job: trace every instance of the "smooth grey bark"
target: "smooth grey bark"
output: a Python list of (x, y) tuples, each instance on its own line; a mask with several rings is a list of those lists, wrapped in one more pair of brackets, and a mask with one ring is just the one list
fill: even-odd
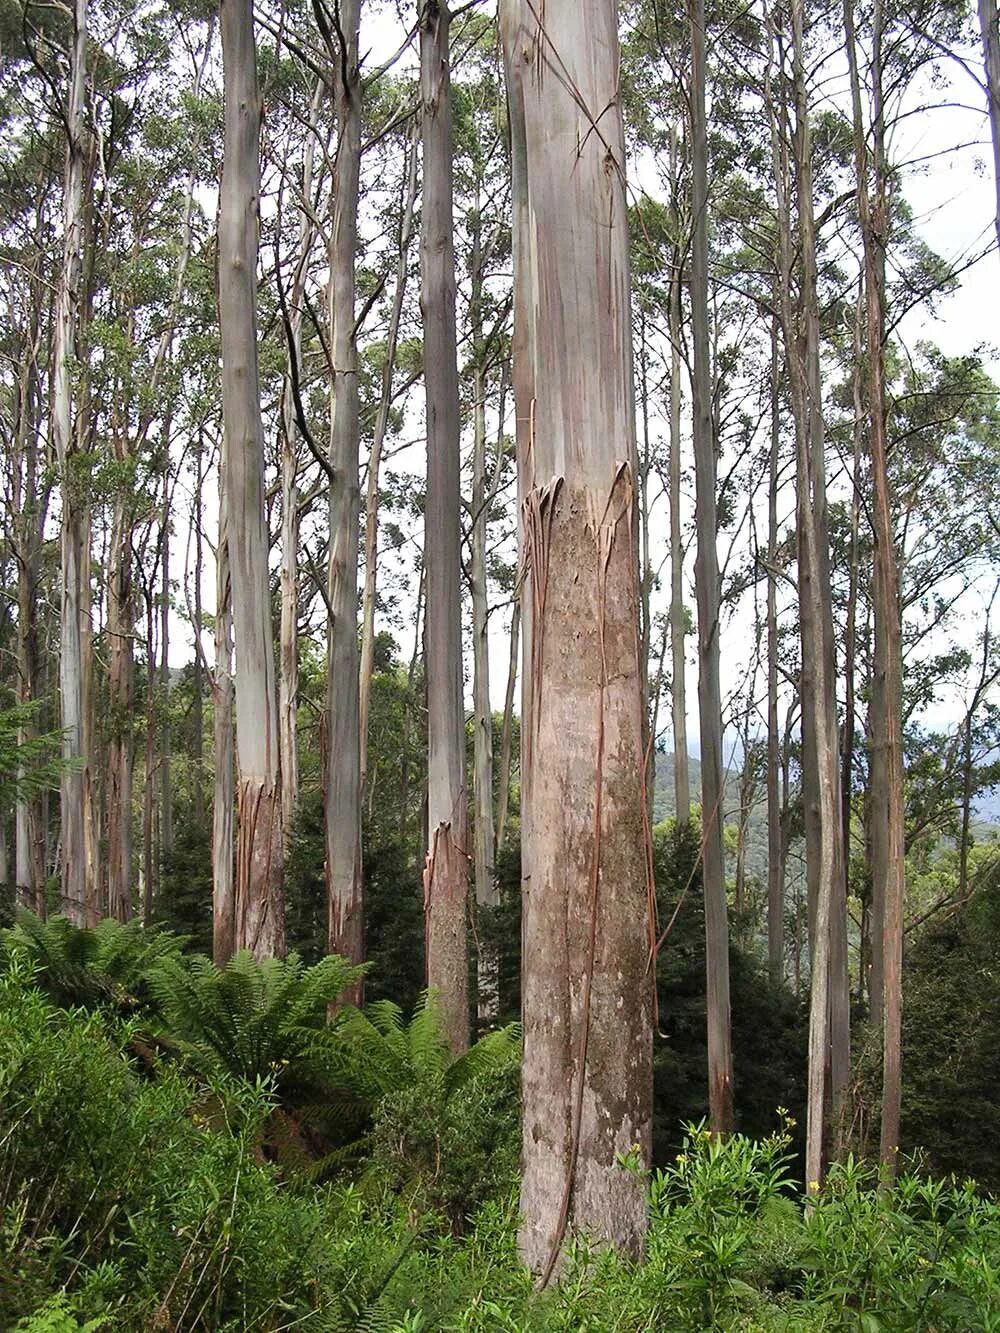
[(996, 207), (995, 226), (998, 244), (1000, 246), (1000, 30), (996, 0), (978, 0), (978, 14), (983, 47), (989, 117), (990, 121), (996, 195)]
[(170, 573), (171, 496), (170, 446), (172, 429), (172, 414), (167, 412), (163, 427), (164, 469), (162, 481), (161, 512), (162, 535), (161, 554), (159, 649), (159, 689), (160, 727), (158, 765), (160, 809), (159, 814), (159, 855), (170, 853), (173, 847), (173, 806), (171, 756), (172, 741), (169, 700), (170, 685), (169, 648), (170, 599), (171, 592)]
[(73, 0), (68, 94), (65, 103), (66, 149), (62, 214), (63, 223), (62, 260), (57, 290), (53, 332), (51, 430), (53, 452), (60, 471), (62, 504), (61, 557), (60, 656), (59, 683), (64, 764), (60, 782), (61, 908), (75, 924), (83, 925), (93, 890), (93, 866), (88, 862), (89, 756), (85, 747), (85, 651), (88, 641), (82, 621), (89, 604), (84, 585), (89, 580), (88, 531), (86, 482), (75, 456), (77, 438), (74, 431), (74, 370), (80, 319), (84, 208), (87, 0)]
[(734, 1126), (729, 969), (729, 937), (723, 836), (722, 735), (720, 668), (720, 580), (717, 549), (716, 456), (712, 403), (708, 267), (708, 162), (705, 71), (705, 0), (691, 0), (692, 237), (690, 275), (693, 363), (693, 444), (695, 464), (697, 552), (695, 566), (699, 661), (698, 693), (702, 798), (702, 860), (705, 911), (709, 1117), (712, 1130), (718, 1134), (730, 1133)]
[(642, 1180), (616, 1164), (622, 1152), (648, 1162), (651, 1124), (652, 1010), (643, 746), (645, 707), (641, 687), (636, 485), (637, 481), (624, 147), (619, 82), (618, 14), (615, 0), (547, 0), (543, 24), (533, 0), (504, 0), (501, 17), (512, 138), (515, 272), (514, 372), (522, 546), (524, 653), (522, 721), (523, 1117), (520, 1253), (527, 1266), (550, 1278), (569, 1228), (637, 1255), (647, 1227)]
[(363, 799), (367, 786), (368, 739), (371, 685), (374, 667), (375, 620), (377, 586), (379, 482), (382, 456), (393, 397), (393, 380), (397, 346), (409, 271), (409, 255), (418, 183), (417, 170), (417, 128), (408, 144), (405, 196), (400, 224), (395, 285), (386, 338), (385, 358), (382, 370), (380, 398), (375, 421), (372, 446), (369, 458), (366, 491), (364, 537), (365, 560), (362, 600), (362, 627), (360, 656), (359, 711), (361, 742), (360, 787)]
[(284, 954), (283, 857), (278, 709), (263, 491), (264, 450), (259, 394), (256, 301), (258, 242), (260, 105), (258, 94), (252, 0), (220, 0), (224, 80), (224, 152), (219, 214), (219, 314), (221, 335), (224, 442), (236, 673), (236, 746), (239, 769), (237, 853), (235, 887), (235, 947), (266, 957)]
[(423, 317), (427, 439), (427, 483), (425, 517), (425, 557), (427, 588), (425, 635), (428, 723), (428, 843), (423, 874), (427, 980), (438, 996), (444, 1032), (453, 1051), (466, 1049), (469, 1039), (468, 961), (467, 957), (468, 861), (461, 625), (460, 429), (456, 323), (452, 163), (453, 159), (448, 5), (437, 0), (423, 0), (420, 11), (420, 39), (423, 169), (423, 195), (421, 219), (421, 309)]
[(844, 889), (835, 657), (829, 560), (815, 232), (812, 181), (812, 150), (805, 68), (805, 21), (802, 0), (794, 0), (791, 9), (795, 114), (795, 169), (798, 243), (801, 266), (800, 311), (804, 363), (801, 386), (802, 425), (797, 470), (797, 523), (800, 547), (800, 609), (803, 666), (809, 665), (809, 712), (803, 699), (804, 724), (810, 727), (816, 798), (816, 901), (812, 964), (809, 1053), (810, 1059), (806, 1164), (808, 1182), (821, 1179), (825, 1135), (825, 1094), (828, 1069), (831, 1127), (836, 1148), (842, 1139), (849, 1068), (849, 1005), (846, 938), (846, 897)]
[[(363, 886), (362, 873), (358, 629), (359, 481), (360, 424), (355, 305), (358, 200), (361, 152), (361, 81), (357, 62), (361, 0), (341, 0), (340, 29), (345, 44), (334, 93), (338, 140), (333, 172), (334, 201), (330, 250), (330, 343), (333, 362), (330, 449), (331, 480), (328, 591), (331, 617), (326, 701), (328, 724), (325, 795), (329, 951), (361, 963), (364, 956)], [(349, 1002), (360, 1002), (363, 987), (360, 981), (342, 997)]]

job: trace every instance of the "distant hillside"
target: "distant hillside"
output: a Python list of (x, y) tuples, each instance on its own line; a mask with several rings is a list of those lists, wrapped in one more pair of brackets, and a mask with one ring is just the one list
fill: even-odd
[[(767, 872), (767, 815), (765, 794), (762, 786), (758, 798), (751, 807), (747, 836), (747, 875), (766, 881)], [(657, 754), (656, 759), (653, 805), (654, 823), (675, 815), (674, 754)], [(723, 797), (723, 825), (737, 825), (739, 817), (739, 772), (725, 769)], [(700, 805), (701, 768), (698, 758), (689, 755), (689, 772), (692, 803)], [(731, 856), (727, 868), (730, 874), (735, 873)]]

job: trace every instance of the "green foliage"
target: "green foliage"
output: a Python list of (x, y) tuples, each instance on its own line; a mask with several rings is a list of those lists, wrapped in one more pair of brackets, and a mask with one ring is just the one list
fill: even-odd
[[(371, 1176), (382, 1188), (285, 1182), (261, 1157), (262, 1127), (275, 1108), (266, 1088), (220, 1078), (210, 1088), (190, 1082), (172, 1061), (139, 1067), (129, 1054), (139, 1022), (103, 1011), (59, 1010), (34, 984), (24, 953), (9, 957), (0, 990), (0, 1326), (39, 1333), (94, 1329), (226, 1330), (295, 1328), (376, 1333), (529, 1333), (534, 1330), (634, 1333), (656, 1329), (806, 1333), (823, 1330), (961, 1333), (1000, 1328), (1000, 1207), (967, 1186), (903, 1175), (894, 1191), (879, 1191), (872, 1173), (848, 1161), (804, 1210), (787, 1175), (790, 1140), (784, 1129), (759, 1142), (738, 1134), (723, 1141), (689, 1125), (679, 1154), (648, 1181), (650, 1226), (644, 1259), (637, 1263), (574, 1236), (567, 1244), (557, 1287), (540, 1294), (516, 1259), (517, 1206), (512, 1184), (516, 1148), (515, 1033), (499, 1034), (456, 1063), (443, 1052), (432, 1004), (424, 1004), (409, 1024), (385, 1005), (345, 1026), (385, 1056), (388, 1094), (378, 1108), (371, 1140)], [(299, 1016), (323, 1012), (324, 985), (298, 966)]]
[(484, 1201), (507, 1194), (516, 1180), (519, 1151), (519, 1033), (515, 1024), (487, 1034), (460, 1056), (452, 1059), (443, 1035), (434, 995), (426, 994), (408, 1025), (398, 1008), (387, 1001), (369, 1006), (365, 1013), (347, 1012), (338, 1033), (345, 1062), (342, 1076), (352, 1089), (374, 1106), (367, 1180), (406, 1198), (409, 1206), (442, 1211), (457, 1228)]
[(984, 861), (973, 881), (974, 894), (968, 903), (929, 922), (910, 948), (904, 973), (903, 1054), (905, 1072), (902, 1126), (903, 1146), (910, 1151), (923, 1150), (929, 1167), (938, 1172), (973, 1176), (986, 1188), (1000, 1190), (1000, 1105), (996, 1096), (1000, 1080), (1000, 992), (996, 983), (1000, 962), (1000, 858), (995, 851)]
[(329, 1006), (362, 975), (364, 970), (333, 954), (308, 968), (296, 953), (284, 959), (257, 960), (248, 952), (237, 953), (221, 970), (205, 957), (165, 959), (149, 981), (170, 1037), (182, 1048), (193, 1068), (205, 1075), (239, 1078), (252, 1086), (272, 1077), (279, 1088), (311, 1079), (322, 1060), (319, 1049), (332, 1036), (326, 1020)]
[(78, 927), (62, 916), (43, 921), (29, 911), (20, 911), (13, 927), (0, 932), (0, 956), (6, 963), (17, 954), (29, 960), (38, 983), (60, 1004), (93, 1006), (107, 1003), (123, 1011), (149, 1009), (152, 999), (149, 983), (150, 973), (161, 964), (176, 963), (185, 942), (184, 938), (156, 928), (145, 929), (137, 919), (124, 924), (105, 918), (93, 929)]

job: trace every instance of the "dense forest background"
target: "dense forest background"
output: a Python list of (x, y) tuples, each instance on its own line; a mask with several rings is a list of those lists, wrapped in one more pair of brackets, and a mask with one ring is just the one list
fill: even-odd
[[(954, 1216), (1000, 1186), (1000, 796), (1000, 397), (991, 313), (1000, 284), (1000, 34), (993, 0), (758, 4), (590, 0), (455, 5), (372, 1), (0, 0), (0, 860), (9, 1089), (63, 1022), (81, 1071), (109, 1042), (141, 1082), (175, 1059), (219, 1100), (196, 1114), (252, 1125), (242, 1146), (280, 1179), (324, 1185), (375, 1161), (381, 1194), (439, 1212), (455, 1237), (512, 1185), (522, 1124), (521, 1257), (548, 1283), (567, 1235), (592, 1229), (626, 1253), (644, 1243), (647, 1196), (629, 1181), (593, 1202), (586, 1171), (679, 1169), (731, 1144), (720, 1171), (786, 1171), (806, 1192), (890, 1186), (900, 1168), (974, 1179)], [(232, 1062), (206, 1016), (240, 1008), (303, 1044)], [(149, 1277), (175, 1327), (224, 1326), (219, 1287), (177, 1300)], [(557, 1190), (533, 1154), (547, 1120), (564, 1125)], [(39, 1301), (66, 1266), (49, 1251), (29, 1272)], [(463, 1173), (436, 1175), (444, 1142), (469, 1148)], [(404, 1149), (408, 1125), (441, 1123), (448, 1133)]]

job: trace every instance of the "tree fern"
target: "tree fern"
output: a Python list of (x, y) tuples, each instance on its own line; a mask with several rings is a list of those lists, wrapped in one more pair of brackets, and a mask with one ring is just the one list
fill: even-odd
[(327, 1024), (327, 1009), (345, 989), (356, 982), (364, 970), (333, 954), (306, 968), (298, 955), (258, 961), (248, 952), (240, 952), (221, 970), (205, 957), (165, 960), (149, 978), (168, 1032), (202, 1073), (223, 1073), (252, 1083), (273, 1076), (279, 1084), (322, 1077), (324, 1064), (319, 1051), (334, 1036)]
[(107, 918), (94, 929), (80, 928), (62, 916), (43, 921), (29, 911), (20, 911), (15, 926), (0, 932), (0, 953), (7, 958), (15, 952), (29, 959), (37, 982), (63, 1007), (111, 1003), (121, 1008), (138, 1008), (148, 1003), (147, 979), (150, 972), (164, 961), (177, 958), (186, 940), (159, 928), (146, 929), (137, 919), (124, 924)]

